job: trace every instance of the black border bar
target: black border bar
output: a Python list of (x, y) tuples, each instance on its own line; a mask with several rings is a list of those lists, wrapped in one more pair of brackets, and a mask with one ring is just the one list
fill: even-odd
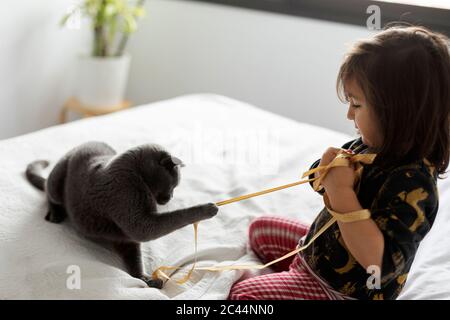
[(446, 34), (450, 37), (450, 10), (441, 8), (429, 7), (377, 1), (361, 0), (252, 0), (186, 0), (191, 1), (233, 6), (244, 8), (291, 15), (318, 19), (366, 27), (366, 21), (370, 14), (366, 13), (367, 8), (371, 5), (378, 5), (381, 10), (381, 27), (392, 22), (401, 22), (424, 26)]

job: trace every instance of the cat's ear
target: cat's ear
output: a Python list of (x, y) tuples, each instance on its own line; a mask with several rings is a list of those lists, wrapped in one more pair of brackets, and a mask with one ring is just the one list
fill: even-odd
[(184, 167), (185, 165), (179, 158), (171, 156), (169, 157), (163, 158), (160, 163), (162, 166), (169, 170), (173, 169), (176, 166)]
[(172, 161), (176, 166), (185, 167), (185, 165), (182, 161), (182, 160), (176, 157), (172, 156), (171, 157)]

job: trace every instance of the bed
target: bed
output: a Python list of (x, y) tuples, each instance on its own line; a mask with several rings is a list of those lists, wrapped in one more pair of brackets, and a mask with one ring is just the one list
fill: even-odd
[[(170, 280), (162, 290), (146, 287), (145, 283), (126, 274), (118, 256), (99, 245), (78, 237), (71, 228), (70, 223), (52, 224), (45, 221), (46, 205), (43, 193), (32, 187), (23, 176), (27, 164), (36, 159), (49, 159), (53, 164), (70, 148), (89, 140), (104, 141), (120, 152), (137, 145), (147, 143), (160, 143), (187, 164), (182, 170), (182, 179), (172, 201), (160, 209), (164, 211), (207, 202), (214, 202), (274, 186), (296, 181), (322, 153), (329, 146), (339, 146), (354, 137), (327, 129), (287, 119), (233, 99), (211, 94), (196, 94), (141, 106), (121, 112), (53, 127), (0, 142), (0, 299), (226, 299), (232, 284), (242, 276), (255, 275), (255, 271), (234, 271), (218, 272), (196, 271), (188, 282), (181, 286)], [(281, 215), (298, 219), (310, 223), (323, 206), (321, 197), (307, 184), (221, 207), (217, 217), (200, 223), (198, 257), (200, 266), (251, 263), (258, 262), (247, 247), (247, 227), (253, 218), (264, 215)], [(439, 180), (440, 209), (432, 230), (421, 244), (405, 287), (399, 299), (450, 299), (450, 250), (445, 240), (450, 236), (450, 180)], [(189, 269), (194, 257), (194, 232), (191, 225), (164, 237), (143, 245), (144, 260), (147, 271), (162, 265), (184, 265), (183, 270), (174, 275), (177, 279)], [(67, 282), (72, 273), (72, 266), (80, 267), (81, 289), (68, 289)]]

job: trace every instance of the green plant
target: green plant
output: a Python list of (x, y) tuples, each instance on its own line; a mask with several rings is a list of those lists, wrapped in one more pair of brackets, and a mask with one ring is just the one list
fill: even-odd
[(130, 35), (137, 30), (137, 20), (145, 15), (145, 11), (144, 6), (145, 0), (138, 0), (134, 1), (126, 0), (83, 0), (83, 2), (65, 15), (61, 21), (62, 26), (66, 25), (70, 18), (72, 18), (78, 13), (89, 18), (92, 22), (93, 38), (93, 43), (92, 56), (103, 57), (119, 56), (123, 55), (125, 49)]

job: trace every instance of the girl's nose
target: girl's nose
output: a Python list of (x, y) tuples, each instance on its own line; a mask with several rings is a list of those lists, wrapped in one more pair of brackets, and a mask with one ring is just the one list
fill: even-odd
[(354, 120), (354, 113), (353, 108), (351, 108), (350, 104), (348, 110), (347, 115), (347, 119), (350, 120)]

